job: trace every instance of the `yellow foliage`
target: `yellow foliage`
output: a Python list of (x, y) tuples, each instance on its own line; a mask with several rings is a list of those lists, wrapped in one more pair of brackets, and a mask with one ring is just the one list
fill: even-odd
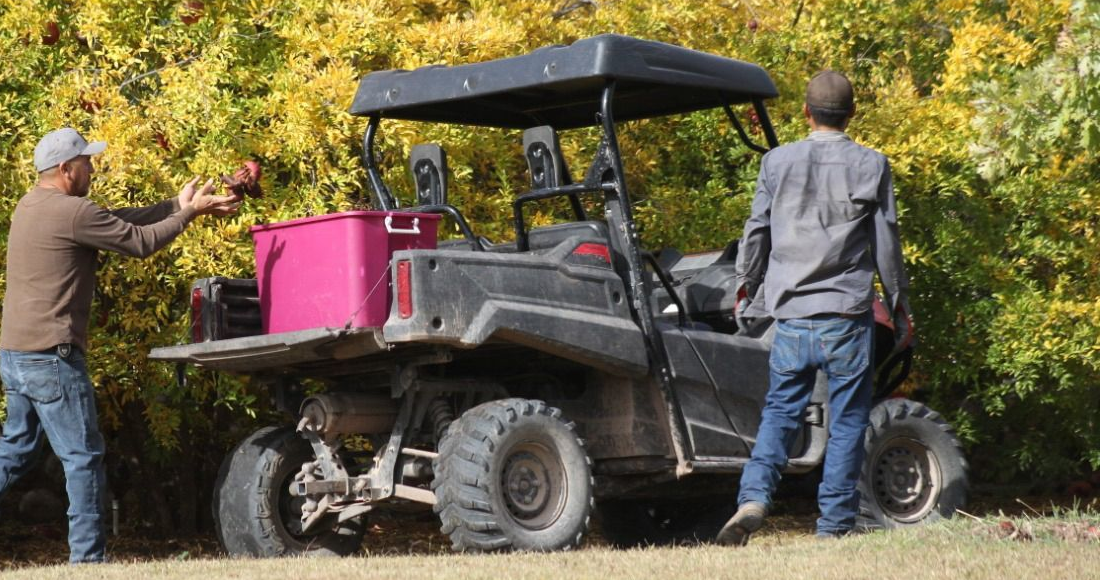
[(1009, 29), (1004, 23), (984, 21), (971, 15), (954, 34), (956, 40), (947, 55), (943, 79), (939, 89), (942, 94), (965, 94), (975, 81), (990, 79), (1000, 66), (1023, 67), (1032, 64), (1039, 54), (1035, 46)]
[[(901, 209), (901, 225), (925, 326), (940, 332), (925, 339), (920, 380), (973, 381), (987, 370), (985, 326), (958, 324), (961, 319), (992, 321), (987, 304), (999, 304), (1004, 316), (1026, 316), (1026, 306), (986, 297), (988, 288), (1011, 278), (1012, 257), (997, 271), (998, 251), (973, 233), (999, 210), (974, 172), (971, 154), (974, 85), (1035, 64), (1049, 53), (1069, 13), (1070, 0), (1009, 0), (1000, 4), (965, 0), (724, 0), (614, 0), (586, 3), (507, 0), (207, 0), (200, 18), (188, 25), (180, 2), (116, 0), (0, 0), (0, 216), (7, 216), (35, 176), (30, 166), (34, 143), (48, 130), (67, 124), (111, 145), (99, 161), (92, 199), (111, 207), (153, 203), (174, 194), (190, 176), (225, 174), (250, 157), (263, 162), (266, 198), (250, 201), (235, 219), (200, 219), (170, 247), (147, 261), (104, 257), (90, 356), (106, 426), (119, 426), (127, 402), (139, 402), (157, 442), (167, 447), (187, 424), (202, 426), (206, 409), (216, 404), (246, 413), (256, 410), (252, 385), (193, 372), (188, 390), (177, 389), (170, 369), (145, 360), (149, 348), (186, 339), (188, 287), (192, 279), (213, 275), (252, 276), (251, 225), (347, 209), (362, 204), (364, 176), (358, 161), (365, 122), (346, 113), (360, 77), (375, 70), (485, 61), (606, 32), (629, 34), (754, 62), (768, 68), (782, 95), (768, 104), (781, 141), (793, 141), (807, 132), (800, 105), (807, 78), (822, 67), (846, 71), (856, 83), (859, 112), (850, 131), (857, 140), (890, 155)], [(623, 126), (624, 157), (646, 245), (696, 251), (721, 247), (738, 236), (751, 199), (758, 157), (741, 146), (720, 113), (707, 112)], [(519, 133), (385, 121), (377, 140), (385, 178), (392, 189), (409, 201), (408, 149), (417, 142), (439, 142), (449, 153), (452, 197), (479, 233), (497, 241), (511, 238), (511, 200), (527, 186)], [(563, 150), (576, 176), (595, 154), (595, 133), (583, 130), (562, 134)], [(1096, 317), (1095, 305), (1064, 297), (1050, 316)], [(1081, 155), (1063, 158), (1045, 175), (1053, 181), (1094, 161)], [(1080, 335), (1043, 337), (1048, 349), (1088, 342)], [(538, 207), (531, 218), (536, 225), (560, 219), (559, 207)], [(41, 43), (44, 22), (57, 22), (62, 35), (55, 45)], [(1069, 230), (1076, 236), (1097, 237), (1094, 224), (1077, 222)], [(1074, 212), (1098, 207), (1097, 197), (1083, 194)], [(1017, 266), (1034, 267), (1031, 254)]]

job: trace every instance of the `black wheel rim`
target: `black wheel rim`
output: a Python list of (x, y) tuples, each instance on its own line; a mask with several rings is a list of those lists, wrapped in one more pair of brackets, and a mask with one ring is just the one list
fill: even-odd
[(506, 454), (501, 473), (501, 486), (503, 503), (509, 514), (519, 525), (530, 530), (545, 529), (558, 520), (564, 510), (568, 489), (564, 468), (557, 454), (547, 446), (537, 442), (528, 441), (515, 444)]
[(935, 507), (942, 481), (942, 473), (935, 455), (925, 444), (913, 438), (900, 437), (884, 442), (873, 459), (873, 492), (878, 506), (888, 517), (901, 523), (913, 523), (924, 519)]

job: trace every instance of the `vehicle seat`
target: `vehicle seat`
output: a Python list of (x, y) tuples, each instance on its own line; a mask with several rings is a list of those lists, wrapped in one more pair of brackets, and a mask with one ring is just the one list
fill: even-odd
[(531, 251), (535, 251), (552, 249), (567, 239), (580, 235), (585, 241), (591, 241), (603, 244), (609, 244), (608, 228), (605, 223), (597, 221), (582, 221), (556, 224), (535, 228), (528, 233)]
[(483, 250), (488, 242), (483, 237), (475, 236), (460, 211), (447, 202), (448, 167), (446, 154), (442, 147), (437, 144), (415, 144), (410, 153), (409, 166), (412, 174), (416, 195), (417, 206), (404, 211), (439, 214), (450, 216), (455, 222), (463, 233), (463, 238), (441, 242), (436, 246), (445, 249)]

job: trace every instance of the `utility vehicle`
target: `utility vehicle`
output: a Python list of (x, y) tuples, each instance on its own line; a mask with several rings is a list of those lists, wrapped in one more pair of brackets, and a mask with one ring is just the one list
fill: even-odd
[[(321, 327), (264, 334), (255, 280), (216, 278), (197, 280), (193, 289), (193, 343), (155, 349), (151, 358), (247, 375), (270, 387), (274, 403), (288, 419), (248, 436), (223, 462), (214, 507), (219, 537), (230, 554), (263, 556), (310, 553), (348, 554), (359, 549), (370, 510), (434, 510), (456, 550), (565, 550), (580, 544), (595, 516), (609, 541), (622, 546), (712, 538), (732, 505), (739, 474), (751, 454), (768, 385), (768, 360), (773, 331), (769, 320), (739, 320), (735, 312), (734, 242), (712, 253), (685, 256), (670, 248), (650, 253), (639, 239), (617, 136), (619, 123), (710, 109), (722, 110), (745, 146), (762, 153), (778, 144), (764, 101), (778, 95), (769, 74), (753, 64), (657, 42), (604, 34), (510, 58), (475, 64), (377, 72), (363, 77), (349, 112), (368, 118), (361, 157), (376, 210), (449, 215), (463, 235), (431, 249), (395, 251), (390, 260), (392, 310), (382, 325)], [(867, 458), (860, 487), (862, 526), (893, 528), (951, 515), (966, 499), (967, 467), (956, 438), (943, 418), (920, 403), (890, 396), (909, 371), (911, 351), (895, 352), (889, 318), (880, 312), (877, 328), (876, 404), (866, 439)], [(513, 200), (514, 240), (489, 240), (473, 231), (461, 210), (448, 203), (446, 157), (440, 145), (417, 145), (410, 158), (417, 200), (403, 209), (383, 180), (373, 146), (383, 118), (514, 129), (529, 167), (531, 188)], [(826, 384), (821, 376), (785, 473), (811, 473), (823, 460), (827, 435)], [(556, 132), (597, 126), (600, 138), (596, 155), (580, 180), (568, 171)], [(572, 221), (534, 228), (527, 221), (532, 205), (556, 198), (572, 209)], [(755, 144), (730, 107), (751, 105), (766, 145)], [(353, 436), (370, 444), (353, 449), (344, 442)]]

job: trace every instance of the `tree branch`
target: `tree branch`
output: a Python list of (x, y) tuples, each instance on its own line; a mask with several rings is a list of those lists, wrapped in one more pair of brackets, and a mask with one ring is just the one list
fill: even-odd
[(119, 86), (119, 91), (128, 85), (141, 80), (158, 74), (169, 68), (176, 66), (183, 67), (189, 64), (198, 58), (198, 55), (192, 55), (178, 62), (171, 63), (157, 69), (145, 72), (129, 78), (122, 82)]
[(598, 9), (597, 3), (593, 0), (578, 0), (559, 9), (552, 14), (552, 19), (559, 19), (579, 9), (586, 7), (592, 8), (593, 10)]
[(804, 8), (805, 0), (800, 0), (796, 10), (795, 16), (790, 26), (793, 28), (798, 24), (799, 20)]

